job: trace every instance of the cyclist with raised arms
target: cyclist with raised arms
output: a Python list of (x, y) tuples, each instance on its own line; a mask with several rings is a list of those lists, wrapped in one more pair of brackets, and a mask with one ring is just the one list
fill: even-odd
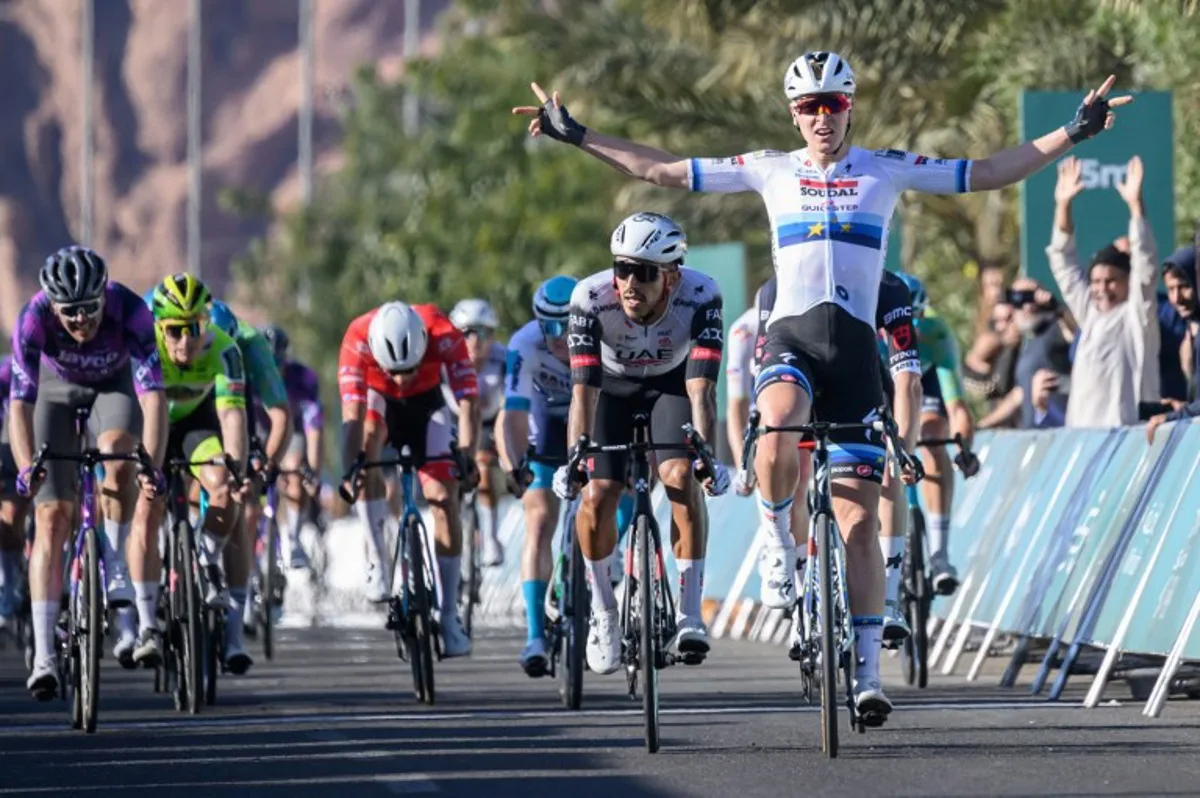
[[(553, 472), (567, 460), (567, 416), (571, 395), (571, 386), (567, 332), (571, 295), (579, 281), (561, 274), (539, 285), (532, 302), (535, 319), (519, 329), (511, 338), (507, 353), (505, 403), (497, 437), (501, 466), (506, 473), (510, 492), (522, 500), (526, 529), (521, 565), (522, 588), (527, 612), (527, 642), (519, 661), (524, 671), (533, 679), (547, 674), (548, 659), (544, 635), (544, 605), (552, 568), (551, 546), (559, 515), (559, 501), (553, 492)], [(519, 467), (530, 444), (536, 449), (529, 465), (533, 480), (526, 486)]]
[(21, 601), (22, 566), (25, 546), (25, 522), (29, 501), (27, 497), (20, 496), (16, 490), (17, 468), (12, 453), (7, 421), (12, 370), (12, 355), (0, 359), (0, 634), (16, 635), (16, 617)]
[(288, 397), (274, 359), (270, 342), (256, 327), (240, 320), (223, 301), (212, 300), (210, 312), (211, 323), (235, 341), (241, 353), (247, 377), (245, 385), (248, 432), (250, 442), (257, 442), (256, 429), (260, 409), (267, 422), (267, 439), (261, 445), (267, 462), (261, 464), (260, 478), (251, 483), (235, 531), (224, 551), (223, 559), (229, 583), (230, 607), (226, 614), (226, 634), (225, 659), (227, 668), (236, 675), (244, 674), (254, 663), (245, 646), (243, 633), (248, 622), (253, 628), (253, 598), (250, 591), (250, 576), (253, 572), (258, 522), (261, 512), (259, 501), (264, 481), (273, 477), (280, 467), (280, 460), (291, 430), (291, 418)]
[[(964, 397), (958, 346), (949, 325), (929, 306), (927, 293), (923, 283), (913, 275), (901, 274), (913, 296), (914, 322), (921, 360), (923, 399), (921, 409), (921, 437), (927, 439), (945, 439), (952, 436), (961, 437), (964, 448), (953, 457), (967, 478), (974, 476), (980, 465), (971, 452), (975, 423)], [(958, 587), (957, 571), (949, 561), (948, 549), (954, 481), (951, 456), (945, 446), (921, 447), (926, 474), (922, 489), (929, 546), (930, 581), (935, 594), (952, 595)]]
[[(687, 246), (685, 234), (671, 218), (645, 211), (626, 218), (611, 236), (613, 267), (581, 281), (572, 294), (568, 337), (572, 387), (567, 439), (577, 443), (583, 435), (600, 444), (626, 444), (633, 438), (633, 415), (639, 411), (650, 413), (650, 438), (659, 443), (680, 442), (681, 448), (656, 452), (657, 471), (671, 505), (671, 538), (680, 579), (677, 634), (668, 647), (680, 653), (705, 655), (711, 647), (701, 612), (707, 517), (703, 496), (684, 447), (682, 425), (691, 422), (707, 442), (716, 430), (715, 386), (720, 373), (723, 345), (722, 297), (713, 278), (682, 266)], [(555, 472), (554, 491), (563, 500), (577, 495), (578, 485), (591, 476), (576, 518), (576, 529), (592, 591), (590, 630), (586, 651), (588, 666), (597, 673), (611, 673), (619, 667), (621, 647), (617, 603), (609, 572), (610, 556), (617, 542), (615, 516), (625, 486), (628, 454), (607, 453), (590, 457), (589, 473), (569, 473), (565, 464)], [(731, 479), (724, 465), (714, 462), (715, 473), (703, 484), (711, 496), (727, 491)]]
[[(919, 428), (920, 370), (910, 293), (904, 281), (897, 275), (884, 271), (879, 285), (876, 318), (881, 356), (886, 368), (882, 371), (883, 391), (897, 421), (898, 430), (908, 450), (914, 446)], [(800, 459), (798, 482), (791, 510), (791, 531), (795, 544), (794, 554), (769, 544), (760, 549), (759, 559), (761, 600), (768, 607), (783, 609), (789, 608), (804, 568), (808, 528), (807, 491), (811, 468), (811, 457), (804, 452)], [(880, 521), (880, 543), (885, 567), (887, 598), (894, 599), (898, 590), (905, 526), (901, 481), (895, 478), (890, 468), (884, 471)], [(755, 303), (758, 325), (752, 372), (759, 372), (767, 338), (767, 325), (776, 302), (778, 280), (773, 276), (757, 291)], [(884, 637), (902, 638), (907, 635), (907, 625), (896, 601), (885, 604)], [(793, 629), (793, 645), (799, 642), (801, 615), (797, 612)], [(785, 571), (785, 563), (795, 561), (795, 576)]]
[[(1086, 97), (1071, 122), (1044, 136), (982, 160), (934, 159), (897, 150), (865, 150), (851, 146), (848, 139), (857, 81), (849, 64), (834, 52), (807, 52), (787, 67), (783, 87), (791, 117), (807, 147), (792, 152), (762, 151), (722, 158), (687, 158), (587, 129), (570, 116), (556, 92), (552, 98), (532, 84), (541, 105), (513, 108), (515, 114), (530, 116), (529, 132), (572, 144), (629, 175), (665, 187), (718, 192), (759, 191), (768, 209), (780, 297), (769, 323), (764, 367), (756, 383), (756, 403), (765, 424), (775, 426), (805, 423), (813, 414), (827, 422), (859, 423), (870, 419), (882, 400), (875, 347), (874, 314), (890, 219), (902, 190), (951, 193), (997, 189), (1018, 182), (1114, 123), (1110, 109), (1132, 101), (1128, 96), (1107, 100), (1115, 75)], [(883, 452), (877, 433), (864, 443), (861, 433), (835, 437), (833, 501), (839, 529), (846, 539), (849, 592), (859, 659), (853, 690), (859, 713), (887, 714), (892, 708), (877, 678), (885, 588), (876, 530)], [(790, 512), (798, 471), (797, 434), (774, 434), (763, 438), (756, 456), (762, 526), (783, 548), (790, 537)]]
[[(206, 577), (205, 605), (217, 609), (229, 609), (231, 604), (223, 553), (237, 526), (248, 487), (240, 481), (245, 471), (248, 450), (244, 360), (236, 343), (225, 332), (209, 324), (211, 295), (205, 283), (189, 273), (179, 273), (166, 277), (155, 289), (152, 300), (158, 349), (163, 363), (163, 378), (169, 405), (170, 429), (167, 458), (206, 461), (227, 456), (232, 460), (233, 474), (223, 465), (194, 466), (188, 471), (209, 496), (199, 536), (199, 563)], [(157, 598), (158, 577), (138, 595), (139, 645), (133, 657), (149, 665), (161, 660), (161, 638), (157, 618)], [(147, 505), (146, 536), (136, 542), (153, 551), (156, 575), (161, 567), (158, 532), (167, 509), (165, 498)], [(244, 586), (245, 575), (235, 568), (232, 576)], [(193, 487), (193, 507), (199, 497)]]
[[(279, 325), (269, 324), (261, 327), (261, 332), (271, 347), (275, 364), (281, 375), (291, 413), (292, 431), (281, 466), (288, 471), (298, 470), (305, 465), (318, 476), (323, 465), (324, 409), (320, 395), (319, 380), (315, 370), (289, 355), (290, 342), (286, 333)], [(308, 506), (320, 488), (319, 484), (305, 486), (298, 475), (290, 475), (285, 478), (282, 496), (286, 522), (286, 542), (289, 553), (288, 563), (292, 569), (308, 568), (309, 561), (300, 541), (301, 526), (307, 514)]]
[[(62, 593), (64, 547), (71, 533), (77, 489), (74, 463), (55, 461), (33, 474), (30, 469), (36, 450), (46, 443), (54, 453), (76, 450), (75, 410), (90, 405), (89, 426), (101, 452), (132, 453), (141, 439), (157, 467), (162, 465), (168, 411), (152, 316), (135, 292), (109, 279), (104, 259), (90, 249), (72, 245), (48, 256), (39, 273), (40, 291), (23, 307), (14, 330), (9, 425), (12, 452), (18, 471), (18, 492), (35, 494), (35, 538), (28, 567), (35, 654), (27, 687), (37, 700), (50, 700), (59, 689), (54, 640)], [(137, 517), (157, 491), (156, 481), (138, 475), (141, 493), (135, 500), (134, 463), (110, 462), (101, 484), (100, 507), (104, 518), (101, 542), (110, 605), (122, 607), (140, 598), (145, 582), (157, 585), (156, 552), (141, 551), (132, 543), (147, 530)]]
[[(495, 337), (499, 323), (493, 308), (486, 300), (474, 298), (459, 301), (449, 313), (450, 320), (463, 334), (471, 361), (476, 372), (479, 392), (477, 400), (482, 431), (475, 457), (480, 479), (477, 493), (479, 532), (483, 545), (481, 564), (489, 568), (503, 564), (503, 548), (499, 540), (497, 511), (498, 487), (492, 476), (497, 460), (495, 425), (504, 401), (507, 347)], [(448, 380), (443, 380), (443, 391), (448, 406), (454, 407), (454, 392)]]
[[(437, 564), (441, 587), (442, 652), (446, 658), (469, 655), (472, 646), (457, 613), (462, 544), (459, 510), (459, 477), (452, 461), (425, 459), (449, 455), (455, 427), (458, 447), (465, 460), (467, 486), (477, 481), (474, 456), (479, 430), (476, 375), (462, 334), (435, 306), (392, 301), (353, 320), (343, 338), (338, 370), (342, 409), (342, 462), (347, 471), (357, 459), (379, 460), (386, 442), (398, 451), (408, 445), (417, 464), (422, 491), (433, 513)], [(384, 526), (389, 514), (382, 477), (377, 468), (359, 474), (356, 482), (343, 481), (346, 492), (356, 497), (365, 490), (365, 501), (355, 502), (369, 534), (368, 595), (375, 602), (387, 602), (394, 586), (384, 580), (393, 562), (385, 553)], [(457, 403), (457, 425), (439, 387), (445, 369)]]

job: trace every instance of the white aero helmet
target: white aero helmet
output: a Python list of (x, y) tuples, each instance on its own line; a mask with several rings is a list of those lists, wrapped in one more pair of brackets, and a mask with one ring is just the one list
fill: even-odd
[(413, 371), (421, 362), (427, 349), (428, 333), (424, 321), (410, 305), (396, 300), (382, 305), (370, 322), (368, 333), (368, 344), (372, 355), (381, 368), (388, 372)]
[(459, 301), (450, 312), (449, 317), (452, 323), (460, 330), (481, 327), (494, 330), (498, 327), (498, 322), (495, 312), (489, 303), (485, 299), (472, 298)]
[(848, 62), (836, 53), (829, 51), (815, 51), (806, 53), (791, 63), (784, 76), (784, 88), (787, 98), (792, 101), (811, 94), (834, 93), (854, 95), (856, 88), (856, 81), (854, 73)]
[(651, 212), (638, 212), (625, 219), (614, 231), (611, 237), (611, 252), (614, 257), (624, 257), (659, 264), (668, 264), (682, 261), (687, 249), (687, 239), (682, 229), (669, 217)]

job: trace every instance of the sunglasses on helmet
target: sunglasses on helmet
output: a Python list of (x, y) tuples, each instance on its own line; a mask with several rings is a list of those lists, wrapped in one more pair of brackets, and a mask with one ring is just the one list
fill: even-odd
[(660, 272), (660, 265), (638, 261), (617, 261), (613, 262), (614, 275), (617, 279), (627, 280), (634, 276), (640, 283), (652, 283), (658, 279)]
[(97, 299), (61, 304), (55, 306), (58, 313), (66, 318), (75, 319), (83, 318), (88, 319), (95, 317), (100, 313), (103, 305), (102, 299)]
[(795, 111), (803, 115), (834, 114), (849, 110), (852, 105), (852, 100), (849, 95), (838, 93), (824, 93), (805, 96), (794, 101), (791, 106)]

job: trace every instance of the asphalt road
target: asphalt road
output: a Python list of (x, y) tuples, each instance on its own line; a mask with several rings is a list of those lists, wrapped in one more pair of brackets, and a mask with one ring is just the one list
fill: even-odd
[[(168, 697), (155, 695), (146, 671), (123, 672), (109, 656), (103, 664), (100, 728), (93, 736), (69, 730), (65, 703), (35, 704), (24, 691), (22, 665), (12, 647), (0, 652), (0, 795), (106, 795), (133, 788), (168, 788), (171, 795), (351, 795), (544, 796), (777, 798), (784, 795), (1055, 796), (1200, 795), (1200, 702), (1172, 701), (1159, 721), (1145, 720), (1122, 686), (1110, 689), (1111, 704), (1090, 711), (1077, 706), (1083, 679), (1062, 703), (1048, 705), (1024, 689), (995, 689), (998, 662), (974, 685), (958, 677), (938, 677), (925, 692), (891, 688), (897, 709), (886, 727), (861, 736), (843, 732), (842, 758), (828, 762), (819, 751), (819, 713), (799, 703), (797, 678), (783, 651), (760, 644), (719, 641), (705, 666), (668, 669), (662, 676), (663, 749), (653, 756), (643, 750), (640, 705), (625, 697), (623, 676), (594, 677), (587, 683), (584, 712), (561, 710), (554, 682), (528, 679), (514, 664), (522, 641), (512, 633), (481, 633), (473, 658), (439, 664), (437, 706), (421, 707), (411, 698), (411, 678), (382, 629), (285, 629), (275, 663), (259, 662), (247, 676), (224, 681), (218, 705), (193, 718), (174, 713)], [(898, 683), (896, 661), (885, 661), (890, 684)]]

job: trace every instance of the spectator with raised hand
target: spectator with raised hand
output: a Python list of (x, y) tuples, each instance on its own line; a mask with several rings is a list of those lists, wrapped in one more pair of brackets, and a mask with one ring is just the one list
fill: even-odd
[[(1179, 319), (1182, 334), (1177, 348), (1180, 367), (1186, 379), (1186, 396), (1182, 398), (1168, 398), (1163, 401), (1172, 407), (1171, 411), (1156, 415), (1151, 418), (1147, 430), (1148, 440), (1152, 441), (1156, 428), (1165, 422), (1200, 416), (1200, 393), (1197, 389), (1197, 376), (1200, 372), (1200, 349), (1194, 344), (1200, 331), (1200, 304), (1198, 300), (1196, 278), (1198, 262), (1196, 245), (1190, 245), (1174, 251), (1163, 264), (1163, 278), (1168, 300), (1174, 313)], [(1184, 399), (1191, 400), (1190, 404), (1185, 404)]]
[(1069, 427), (1109, 427), (1134, 424), (1139, 420), (1139, 403), (1158, 402), (1158, 355), (1160, 343), (1156, 303), (1157, 257), (1153, 235), (1144, 214), (1142, 195), (1143, 167), (1140, 157), (1134, 155), (1117, 190), (1130, 211), (1128, 255), (1111, 244), (1095, 254), (1085, 272), (1080, 265), (1075, 242), (1070, 202), (1084, 189), (1079, 160), (1069, 156), (1059, 161), (1054, 224), (1050, 243), (1046, 250), (1051, 269), (1067, 304), (1081, 328), (1071, 375), (1072, 388), (1066, 411), (1065, 424)]

